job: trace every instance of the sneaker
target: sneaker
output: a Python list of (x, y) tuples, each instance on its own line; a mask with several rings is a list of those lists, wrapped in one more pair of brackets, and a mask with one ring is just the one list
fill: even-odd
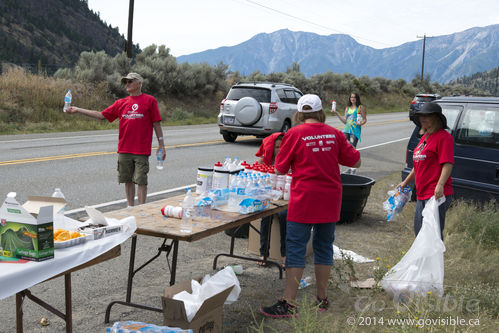
[(358, 169), (354, 168), (350, 168), (350, 174), (355, 175), (356, 175), (356, 170)]
[(317, 309), (319, 312), (323, 312), (328, 310), (329, 305), (329, 301), (327, 297), (323, 299), (322, 299), (317, 296), (317, 299), (314, 305), (314, 307), (317, 307)]
[(286, 300), (282, 299), (275, 304), (269, 307), (264, 307), (260, 308), (260, 312), (264, 315), (268, 317), (275, 318), (288, 318), (294, 316), (296, 316), (297, 312), (297, 308), (296, 305), (292, 305), (287, 302)]

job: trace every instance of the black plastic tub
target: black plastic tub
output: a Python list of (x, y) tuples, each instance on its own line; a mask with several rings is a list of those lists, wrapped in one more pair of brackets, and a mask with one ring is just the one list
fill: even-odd
[(364, 176), (348, 174), (341, 174), (342, 187), (343, 191), (342, 198), (342, 203), (339, 222), (349, 223), (355, 221), (361, 216), (371, 190), (372, 185), (374, 185), (375, 181), (374, 179)]

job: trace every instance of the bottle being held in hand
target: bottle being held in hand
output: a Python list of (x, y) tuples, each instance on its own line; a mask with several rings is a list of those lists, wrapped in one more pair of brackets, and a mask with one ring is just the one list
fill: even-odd
[(333, 100), (332, 103), (332, 107), (331, 111), (334, 112), (336, 111), (336, 100)]
[(363, 118), (361, 114), (359, 112), (357, 115), (357, 125), (360, 126), (363, 121)]
[(156, 154), (157, 159), (157, 163), (156, 168), (159, 170), (163, 170), (163, 163), (162, 152), (162, 148), (159, 148), (157, 151), (157, 156)]
[(72, 98), (71, 90), (69, 89), (64, 98), (64, 103), (63, 112), (67, 112), (65, 111), (71, 106)]

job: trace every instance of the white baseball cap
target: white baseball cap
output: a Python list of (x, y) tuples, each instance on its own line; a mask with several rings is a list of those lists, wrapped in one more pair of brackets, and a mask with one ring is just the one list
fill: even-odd
[[(298, 101), (297, 107), (299, 112), (307, 113), (312, 112), (316, 112), (322, 110), (322, 102), (318, 95), (312, 94), (304, 94)], [(306, 105), (308, 106), (312, 109), (306, 110), (302, 108)]]

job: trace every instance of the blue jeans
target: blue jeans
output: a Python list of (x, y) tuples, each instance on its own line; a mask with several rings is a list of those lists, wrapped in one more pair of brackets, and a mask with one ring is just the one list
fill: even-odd
[(260, 255), (268, 257), (269, 255), (268, 251), (270, 246), (266, 246), (266, 240), (272, 224), (273, 216), (277, 215), (279, 221), (280, 229), (280, 253), (283, 258), (286, 254), (286, 225), (287, 209), (276, 214), (262, 218), (261, 222), (260, 231)]
[(333, 265), (333, 243), (336, 223), (321, 223), (313, 224), (299, 223), (288, 221), (287, 223), (286, 246), (286, 267), (303, 268), (305, 267), (305, 260), (307, 244), (310, 238), (311, 229), (313, 228), (313, 240), (314, 262), (315, 265)]
[[(417, 236), (422, 226), (422, 222), (423, 218), (422, 213), (425, 206), (427, 200), (417, 200), (414, 221), (414, 228), (415, 236)], [(438, 208), (439, 212), (440, 227), (441, 233), (441, 238), (443, 241), (443, 231), (445, 224), (445, 220), (446, 212), (450, 205), (452, 200), (452, 196), (445, 196), (445, 202), (441, 204)]]

